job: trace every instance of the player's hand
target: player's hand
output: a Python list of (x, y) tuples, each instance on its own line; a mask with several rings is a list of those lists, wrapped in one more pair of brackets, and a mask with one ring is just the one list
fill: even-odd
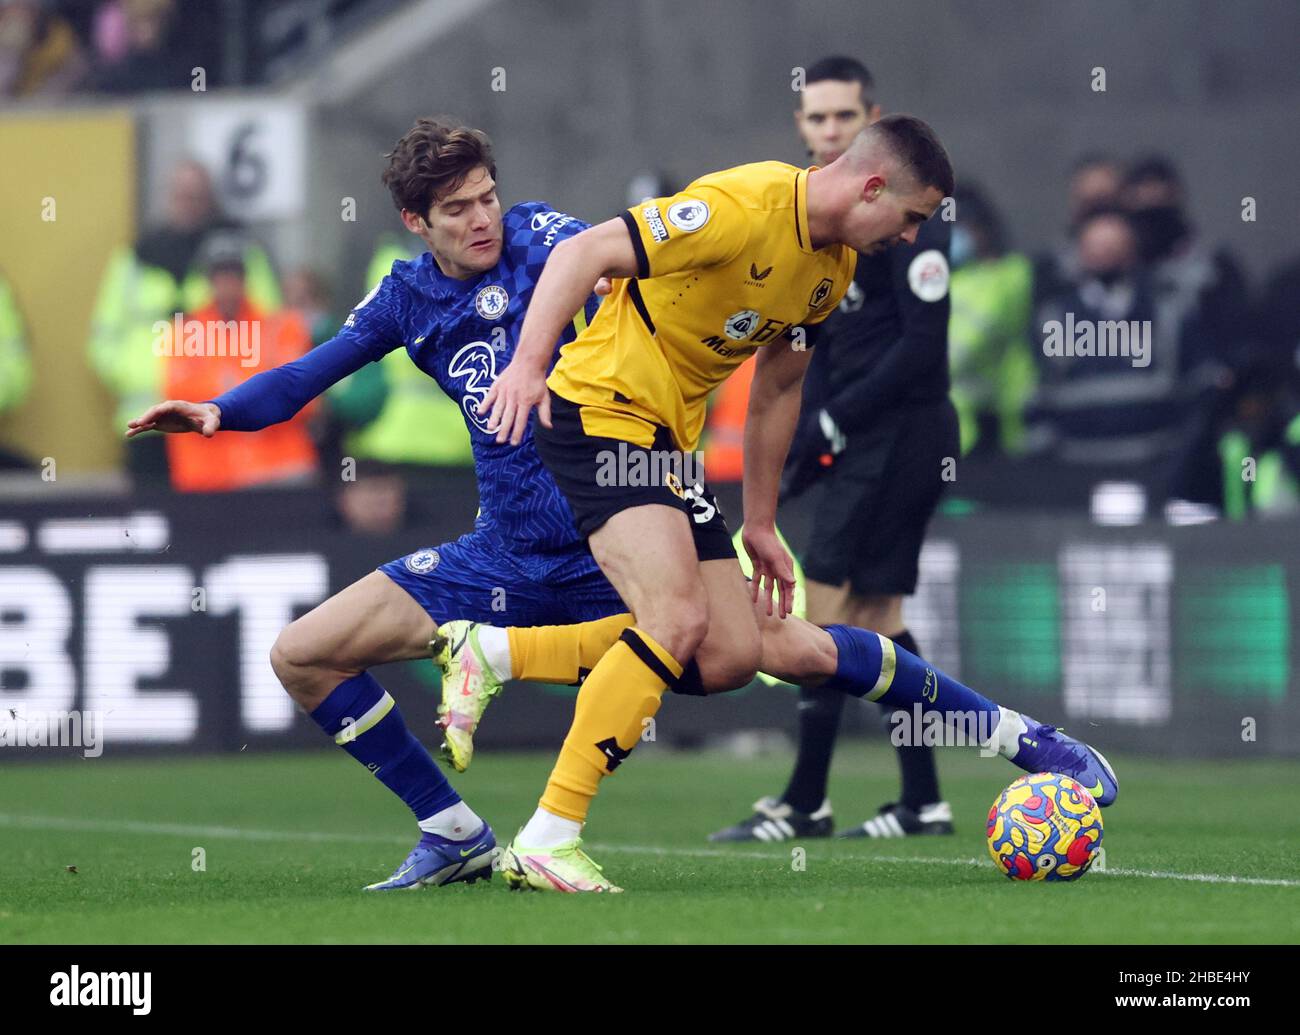
[(597, 280), (593, 290), (596, 295), (603, 297), (609, 295), (612, 291), (612, 282), (611, 278), (602, 276)]
[(751, 528), (747, 522), (742, 531), (742, 542), (753, 565), (751, 586), (753, 602), (758, 603), (761, 594), (766, 593), (767, 616), (773, 615), (773, 595), (775, 590), (779, 605), (779, 617), (784, 619), (791, 613), (795, 587), (793, 559), (781, 542), (773, 526)]
[(195, 432), (209, 438), (220, 428), (220, 408), (212, 403), (195, 403), (182, 400), (169, 400), (153, 406), (140, 416), (128, 422), (126, 437), (130, 438), (151, 430), (167, 433), (178, 433)]
[(495, 434), (497, 443), (503, 443), (508, 439), (512, 445), (519, 445), (525, 432), (532, 409), (537, 407), (539, 420), (547, 428), (551, 428), (549, 394), (546, 382), (546, 372), (520, 363), (516, 360), (510, 363), (494, 383), (478, 406), (478, 414), (488, 414), (487, 428), (488, 434)]

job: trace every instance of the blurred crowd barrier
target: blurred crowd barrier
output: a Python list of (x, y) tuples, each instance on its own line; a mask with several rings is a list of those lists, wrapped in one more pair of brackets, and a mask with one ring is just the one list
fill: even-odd
[[(0, 528), (0, 660), (6, 689), (5, 759), (44, 757), (51, 748), (14, 748), (16, 726), (53, 714), (76, 711), (101, 726), (104, 753), (319, 747), (319, 733), (280, 689), (267, 658), (280, 627), (382, 562), (455, 537), (470, 527), (476, 505), (470, 473), (440, 471), (409, 495), (414, 520), (395, 533), (364, 535), (349, 530), (315, 490), (247, 492), (234, 509), (205, 494), (35, 499), (7, 506)], [(926, 645), (930, 662), (1037, 718), (1067, 726), (1108, 749), (1214, 757), (1300, 754), (1297, 599), (1300, 556), (1279, 546), (1297, 538), (1300, 522), (1278, 521), (1267, 534), (1237, 525), (1103, 527), (1068, 517), (974, 514), (937, 520), (923, 554), (921, 586), (908, 604), (908, 625)], [(757, 683), (742, 691), (709, 699), (671, 697), (658, 717), (656, 741), (671, 748), (733, 743), (739, 731), (792, 731), (791, 689)], [(479, 734), (483, 747), (555, 747), (571, 720), (573, 688), (510, 686)], [(388, 666), (382, 677), (420, 736), (434, 741), (438, 680), (430, 662)], [(807, 540), (809, 505), (785, 508), (780, 524), (797, 550)], [(855, 730), (879, 737), (878, 712), (864, 707), (849, 716)], [(735, 526), (741, 517), (737, 493), (729, 487), (721, 495)], [(501, 623), (510, 621), (507, 585)]]

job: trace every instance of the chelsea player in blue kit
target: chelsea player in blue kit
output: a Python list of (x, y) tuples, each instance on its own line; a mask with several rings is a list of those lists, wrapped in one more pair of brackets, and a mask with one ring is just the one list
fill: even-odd
[[(286, 690), (321, 728), (404, 801), (420, 824), (421, 840), (389, 879), (369, 887), (377, 891), (476, 880), (491, 873), (494, 832), (456, 794), (369, 669), (388, 662), (429, 657), (432, 640), (459, 676), (475, 671), (460, 689), (476, 719), (501, 682), (474, 664), (481, 633), (540, 626), (555, 639), (587, 638), (575, 653), (562, 655), (561, 670), (576, 657), (599, 652), (629, 623), (625, 605), (596, 565), (575, 525), (571, 509), (540, 461), (528, 428), (519, 444), (498, 443), (478, 405), (510, 360), (533, 288), (556, 244), (585, 230), (588, 224), (534, 201), (500, 212), (490, 145), (483, 133), (423, 118), (394, 148), (384, 177), (405, 224), (430, 249), (413, 262), (395, 262), (391, 273), (354, 308), (338, 335), (295, 362), (259, 374), (216, 399), (198, 403), (169, 399), (129, 423), (128, 437), (151, 430), (174, 432), (254, 431), (287, 419), (334, 383), (401, 346), (462, 407), (471, 436), (481, 499), (474, 531), (456, 540), (388, 562), (283, 629), (271, 653), (271, 664)], [(926, 700), (932, 709), (987, 713), (1000, 729), (998, 751), (1030, 772), (1044, 767), (1078, 776), (1110, 803), (1117, 788), (1109, 767), (1089, 748), (998, 706), (906, 653), (895, 654), (872, 633), (839, 627), (833, 636), (798, 619), (761, 618), (764, 670), (793, 682), (830, 680), (849, 694)], [(470, 752), (475, 721), (458, 731), (456, 708), (446, 708), (450, 679), (444, 683), (444, 727)], [(569, 890), (602, 890), (603, 881), (574, 847), (577, 876)], [(696, 522), (725, 526), (705, 487), (697, 486)], [(591, 296), (555, 345), (572, 340), (596, 310)], [(523, 663), (505, 672), (497, 653), (495, 675), (540, 678)], [(723, 690), (695, 672), (696, 685), (676, 687), (686, 693)]]
[[(170, 432), (254, 431), (288, 419), (317, 395), (353, 372), (400, 347), (463, 408), (472, 439), (481, 508), (473, 531), (457, 540), (387, 563), (283, 629), (271, 653), (271, 664), (287, 691), (334, 741), (369, 770), (412, 810), (421, 830), (420, 842), (389, 880), (370, 886), (375, 891), (473, 880), (491, 874), (493, 830), (460, 799), (369, 668), (390, 662), (428, 657), (438, 624), (453, 618), (521, 625), (588, 621), (627, 610), (579, 539), (568, 506), (530, 448), (496, 444), (476, 408), (498, 373), (509, 361), (533, 286), (553, 245), (588, 225), (536, 201), (517, 204), (502, 216), (490, 143), (480, 132), (444, 121), (421, 119), (396, 145), (383, 178), (407, 226), (430, 249), (413, 261), (395, 263), (390, 274), (358, 304), (336, 336), (295, 361), (259, 374), (212, 401), (164, 401), (128, 424), (127, 437), (151, 430)], [(593, 296), (556, 345), (571, 339), (597, 307)]]

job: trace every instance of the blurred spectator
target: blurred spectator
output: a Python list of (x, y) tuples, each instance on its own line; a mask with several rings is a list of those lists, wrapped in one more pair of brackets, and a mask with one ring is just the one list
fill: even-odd
[(1123, 166), (1114, 156), (1091, 152), (1075, 160), (1069, 180), (1068, 196), (1070, 228), (1077, 228), (1085, 217), (1098, 210), (1114, 206), (1118, 202), (1123, 176)]
[(214, 43), (220, 10), (214, 5), (182, 4), (174, 0), (118, 0), (122, 21), (118, 31), (111, 16), (103, 23), (102, 36), (97, 36), (106, 63), (94, 75), (92, 86), (98, 93), (129, 94), (147, 91), (189, 88), (194, 67), (203, 67), (207, 89), (218, 85)]
[(1219, 504), (1225, 517), (1236, 521), (1250, 515), (1281, 516), (1300, 512), (1300, 405), (1286, 361), (1270, 350), (1261, 350), (1242, 362), (1231, 395), (1229, 414), (1217, 441), (1221, 475)]
[(1077, 256), (1075, 243), (1078, 230), (1087, 217), (1097, 211), (1116, 207), (1119, 203), (1124, 169), (1118, 159), (1103, 153), (1089, 153), (1077, 158), (1071, 169), (1067, 189), (1067, 222), (1063, 239), (1054, 247), (1036, 259), (1034, 275), (1034, 304), (1058, 294), (1078, 278)]
[(1198, 237), (1186, 211), (1185, 189), (1177, 172), (1167, 158), (1151, 157), (1134, 164), (1124, 180), (1123, 201), (1138, 235), (1140, 259), (1150, 267), (1162, 328), (1179, 348), (1193, 350), (1198, 359), (1216, 359), (1231, 367), (1249, 338), (1247, 288), (1239, 263), (1223, 248), (1213, 248)]
[[(22, 403), (26, 396), (32, 380), (32, 368), (22, 316), (6, 278), (0, 273), (0, 416)], [(29, 467), (31, 463), (0, 448), (0, 469)]]
[[(1076, 251), (1072, 259), (1078, 278), (1038, 304), (1034, 320), (1040, 383), (1032, 405), (1033, 436), (1057, 461), (1099, 469), (1107, 464), (1127, 469), (1139, 480), (1176, 448), (1185, 412), (1176, 353), (1153, 349), (1155, 305), (1148, 278), (1139, 261), (1139, 239), (1125, 212), (1104, 209), (1085, 216), (1078, 230)], [(1131, 346), (1146, 344), (1145, 356), (1095, 354), (1103, 332), (1113, 341), (1121, 323)]]
[(743, 476), (743, 451), (744, 429), (756, 361), (751, 357), (743, 362), (722, 385), (718, 387), (711, 397), (703, 442), (703, 467), (711, 482), (740, 482)]
[(332, 309), (332, 296), (324, 276), (315, 270), (303, 267), (291, 271), (284, 276), (284, 304), (286, 309), (294, 310), (308, 327), (313, 347), (331, 338), (338, 328), (338, 321)]
[(1188, 408), (1179, 453), (1170, 482), (1173, 496), (1196, 503), (1213, 503), (1219, 496), (1217, 427), (1228, 401), (1224, 394), (1250, 345), (1249, 305), (1245, 281), (1237, 261), (1223, 248), (1213, 248), (1197, 236), (1186, 210), (1185, 188), (1171, 161), (1154, 155), (1134, 163), (1125, 178), (1122, 197), (1138, 236), (1139, 256), (1148, 269), (1155, 308), (1155, 351), (1169, 369), (1178, 372)]
[[(165, 358), (164, 397), (198, 402), (214, 398), (262, 370), (289, 363), (305, 354), (312, 346), (307, 327), (294, 311), (268, 312), (257, 307), (248, 297), (244, 261), (246, 245), (232, 234), (212, 237), (205, 247), (202, 263), (211, 280), (212, 302), (186, 314), (183, 342), (173, 340), (172, 355)], [(213, 492), (311, 482), (318, 468), (318, 457), (306, 423), (316, 408), (313, 402), (289, 420), (253, 434), (226, 432), (207, 439), (197, 435), (164, 435), (172, 487), (179, 491)], [(202, 329), (202, 354), (194, 355), (190, 344), (193, 324)]]
[(951, 395), (959, 414), (963, 456), (979, 446), (1016, 454), (1025, 450), (1023, 412), (1033, 391), (1036, 378), (1036, 366), (1028, 332), (1032, 303), (1032, 266), (1024, 255), (1007, 251), (1002, 222), (989, 200), (976, 185), (959, 186), (955, 195), (957, 216), (951, 241), (951, 311), (948, 333), (953, 388)]
[(0, 0), (0, 97), (27, 97), (60, 95), (74, 90), (87, 73), (88, 64), (75, 31), (66, 19), (59, 15), (52, 0)]
[(1278, 357), (1281, 366), (1294, 378), (1300, 370), (1300, 257), (1270, 275), (1261, 294), (1254, 316), (1254, 340)]
[(116, 65), (127, 57), (131, 44), (129, 22), (121, 0), (111, 0), (100, 5), (94, 12), (91, 36), (97, 61), (101, 67)]
[[(116, 399), (115, 428), (120, 434), (128, 421), (162, 398), (164, 361), (154, 353), (155, 323), (170, 323), (177, 312), (193, 312), (211, 300), (211, 286), (204, 271), (195, 267), (195, 258), (209, 234), (237, 229), (236, 224), (218, 214), (208, 173), (198, 162), (184, 161), (176, 166), (169, 180), (165, 224), (143, 232), (134, 246), (121, 246), (110, 256), (94, 307), (89, 352), (92, 366)], [(279, 291), (268, 258), (258, 245), (247, 243), (243, 259), (249, 298), (262, 310), (273, 310), (280, 305)], [(131, 440), (127, 446), (128, 467), (138, 481), (163, 481), (167, 476), (162, 436), (146, 435)]]
[[(471, 466), (473, 462), (470, 440), (460, 406), (446, 395), (435, 381), (418, 368), (404, 349), (396, 349), (378, 363), (368, 365), (330, 389), (327, 395), (333, 414), (354, 428), (343, 439), (342, 450), (347, 457), (392, 465), (431, 466)], [(413, 257), (401, 238), (384, 235), (367, 270), (367, 288), (377, 286), (395, 262)], [(382, 375), (382, 385), (377, 382), (376, 374)]]

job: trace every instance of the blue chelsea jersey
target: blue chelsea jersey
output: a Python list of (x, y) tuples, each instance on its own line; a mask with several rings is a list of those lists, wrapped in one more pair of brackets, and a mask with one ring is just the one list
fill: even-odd
[[(536, 454), (530, 424), (520, 445), (497, 444), (476, 408), (512, 358), (532, 292), (556, 243), (587, 228), (588, 224), (537, 201), (514, 205), (503, 217), (503, 247), (497, 266), (465, 281), (445, 276), (427, 251), (412, 261), (395, 261), (390, 274), (351, 312), (337, 338), (350, 338), (376, 360), (399, 346), (460, 405), (470, 435), (480, 496), (480, 510), (475, 529), (488, 530), (529, 553), (555, 551), (580, 543), (570, 508)], [(593, 295), (556, 344), (556, 354), (594, 314), (599, 300)]]

